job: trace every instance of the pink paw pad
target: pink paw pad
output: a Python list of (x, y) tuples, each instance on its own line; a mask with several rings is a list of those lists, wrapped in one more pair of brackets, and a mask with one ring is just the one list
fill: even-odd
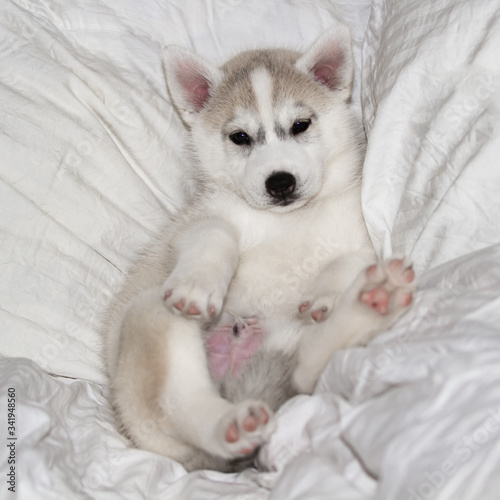
[(400, 272), (401, 268), (402, 268), (403, 262), (401, 259), (394, 259), (390, 261), (389, 260), (388, 266), (389, 270), (393, 273), (397, 273)]
[(175, 308), (181, 312), (185, 310), (185, 313), (191, 316), (196, 316), (201, 314), (198, 308), (194, 304), (190, 304), (186, 309), (186, 307), (184, 299), (180, 299), (180, 300), (173, 304)]
[(232, 443), (237, 442), (239, 438), (239, 435), (237, 425), (234, 421), (228, 428), (225, 437), (227, 442)]
[(415, 278), (415, 274), (411, 266), (406, 264), (403, 259), (393, 259), (387, 262), (375, 264), (367, 268), (365, 274), (368, 286), (359, 293), (359, 300), (375, 311), (384, 316), (388, 314), (396, 307), (406, 307), (413, 301), (412, 291)]
[(306, 312), (309, 308), (311, 304), (309, 303), (311, 302), (307, 301), (303, 303), (299, 306), (299, 312), (302, 314)]
[(186, 312), (189, 315), (193, 315), (193, 316), (201, 314), (199, 310), (194, 304), (190, 304)]
[[(388, 262), (388, 268), (391, 274), (395, 275), (399, 274), (403, 282), (410, 284), (415, 280), (415, 274), (411, 266), (403, 268), (405, 262), (401, 259), (394, 259)], [(371, 267), (376, 267), (375, 265)]]
[(177, 310), (182, 311), (184, 309), (185, 305), (184, 300), (182, 299), (175, 303), (174, 302), (174, 306)]
[[(269, 415), (262, 406), (260, 409), (260, 415), (256, 415), (251, 412), (243, 421), (242, 426), (242, 430), (248, 433), (251, 433), (256, 431), (260, 425), (266, 425), (269, 421)], [(240, 438), (240, 432), (236, 421), (233, 421), (228, 427), (225, 436), (226, 441), (229, 443), (236, 443)], [(250, 455), (255, 449), (257, 445), (252, 445), (251, 447), (243, 448), (238, 452), (242, 455)]]
[[(177, 302), (173, 303), (173, 307), (180, 312), (188, 315), (189, 316), (201, 316), (202, 313), (195, 303), (191, 303), (186, 307), (186, 302), (184, 298), (180, 298)], [(209, 317), (214, 317), (217, 313), (215, 306), (209, 304), (207, 310)], [(168, 290), (164, 295), (164, 301), (168, 300), (172, 296), (173, 290)]]
[[(328, 307), (324, 306), (320, 308), (312, 311), (311, 311), (310, 315), (312, 319), (316, 322), (320, 322), (324, 320), (328, 311)], [(305, 313), (310, 309), (311, 305), (310, 301), (305, 301), (307, 302), (303, 302), (299, 307), (299, 311), (301, 315)]]
[(360, 296), (360, 300), (366, 304), (371, 308), (377, 311), (382, 315), (386, 315), (388, 312), (388, 307), (390, 298), (390, 294), (382, 288), (377, 287), (369, 291), (361, 292)]
[(326, 308), (328, 307), (322, 307), (321, 309), (315, 310), (311, 312), (311, 316), (314, 321), (317, 322), (322, 322), (325, 317), (325, 315), (328, 309)]

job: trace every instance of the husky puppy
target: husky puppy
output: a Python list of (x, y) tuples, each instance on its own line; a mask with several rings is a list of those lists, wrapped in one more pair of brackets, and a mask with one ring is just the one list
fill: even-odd
[(218, 68), (182, 47), (166, 48), (164, 59), (168, 88), (175, 106), (190, 131), (186, 167), (196, 171), (196, 192), (178, 220), (169, 225), (133, 267), (123, 289), (110, 306), (105, 323), (107, 339), (107, 361), (114, 407), (123, 430), (136, 446), (172, 457), (190, 470), (201, 468), (233, 470), (241, 460), (251, 458), (273, 430), (273, 412), (292, 394), (310, 393), (333, 351), (369, 341), (373, 336), (392, 324), (407, 308), (412, 299), (414, 272), (403, 258), (377, 263), (366, 229), (360, 206), (360, 183), (363, 154), (362, 135), (350, 109), (353, 63), (349, 30), (342, 27), (326, 32), (306, 53), (278, 49), (243, 52)]

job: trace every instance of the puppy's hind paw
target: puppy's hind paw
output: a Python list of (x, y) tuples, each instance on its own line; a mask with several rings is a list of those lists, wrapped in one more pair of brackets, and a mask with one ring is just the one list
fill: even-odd
[(245, 401), (238, 404), (226, 414), (220, 422), (218, 427), (219, 441), (223, 449), (225, 450), (224, 455), (228, 458), (239, 458), (251, 455), (268, 439), (274, 427), (274, 423), (272, 419), (272, 413), (265, 403), (254, 401)]
[(359, 300), (373, 310), (384, 316), (404, 310), (412, 302), (415, 285), (415, 274), (411, 265), (407, 263), (402, 259), (392, 259), (392, 260), (377, 263), (367, 268), (365, 272), (365, 284), (363, 285), (359, 294)]

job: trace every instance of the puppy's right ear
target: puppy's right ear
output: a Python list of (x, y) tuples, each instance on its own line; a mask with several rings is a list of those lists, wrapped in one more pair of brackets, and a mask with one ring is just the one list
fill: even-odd
[(222, 78), (222, 74), (219, 69), (192, 52), (184, 48), (175, 46), (170, 46), (165, 49), (163, 58), (166, 75), (167, 84), (174, 103), (185, 123), (191, 126), (196, 116), (203, 108), (211, 96), (213, 90), (220, 82)]

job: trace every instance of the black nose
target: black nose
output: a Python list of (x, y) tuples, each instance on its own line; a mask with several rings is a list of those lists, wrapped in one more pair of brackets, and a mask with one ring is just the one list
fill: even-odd
[(265, 184), (267, 192), (274, 198), (284, 199), (293, 193), (295, 189), (296, 185), (296, 181), (295, 177), (291, 174), (286, 172), (278, 172), (273, 174), (266, 180)]

